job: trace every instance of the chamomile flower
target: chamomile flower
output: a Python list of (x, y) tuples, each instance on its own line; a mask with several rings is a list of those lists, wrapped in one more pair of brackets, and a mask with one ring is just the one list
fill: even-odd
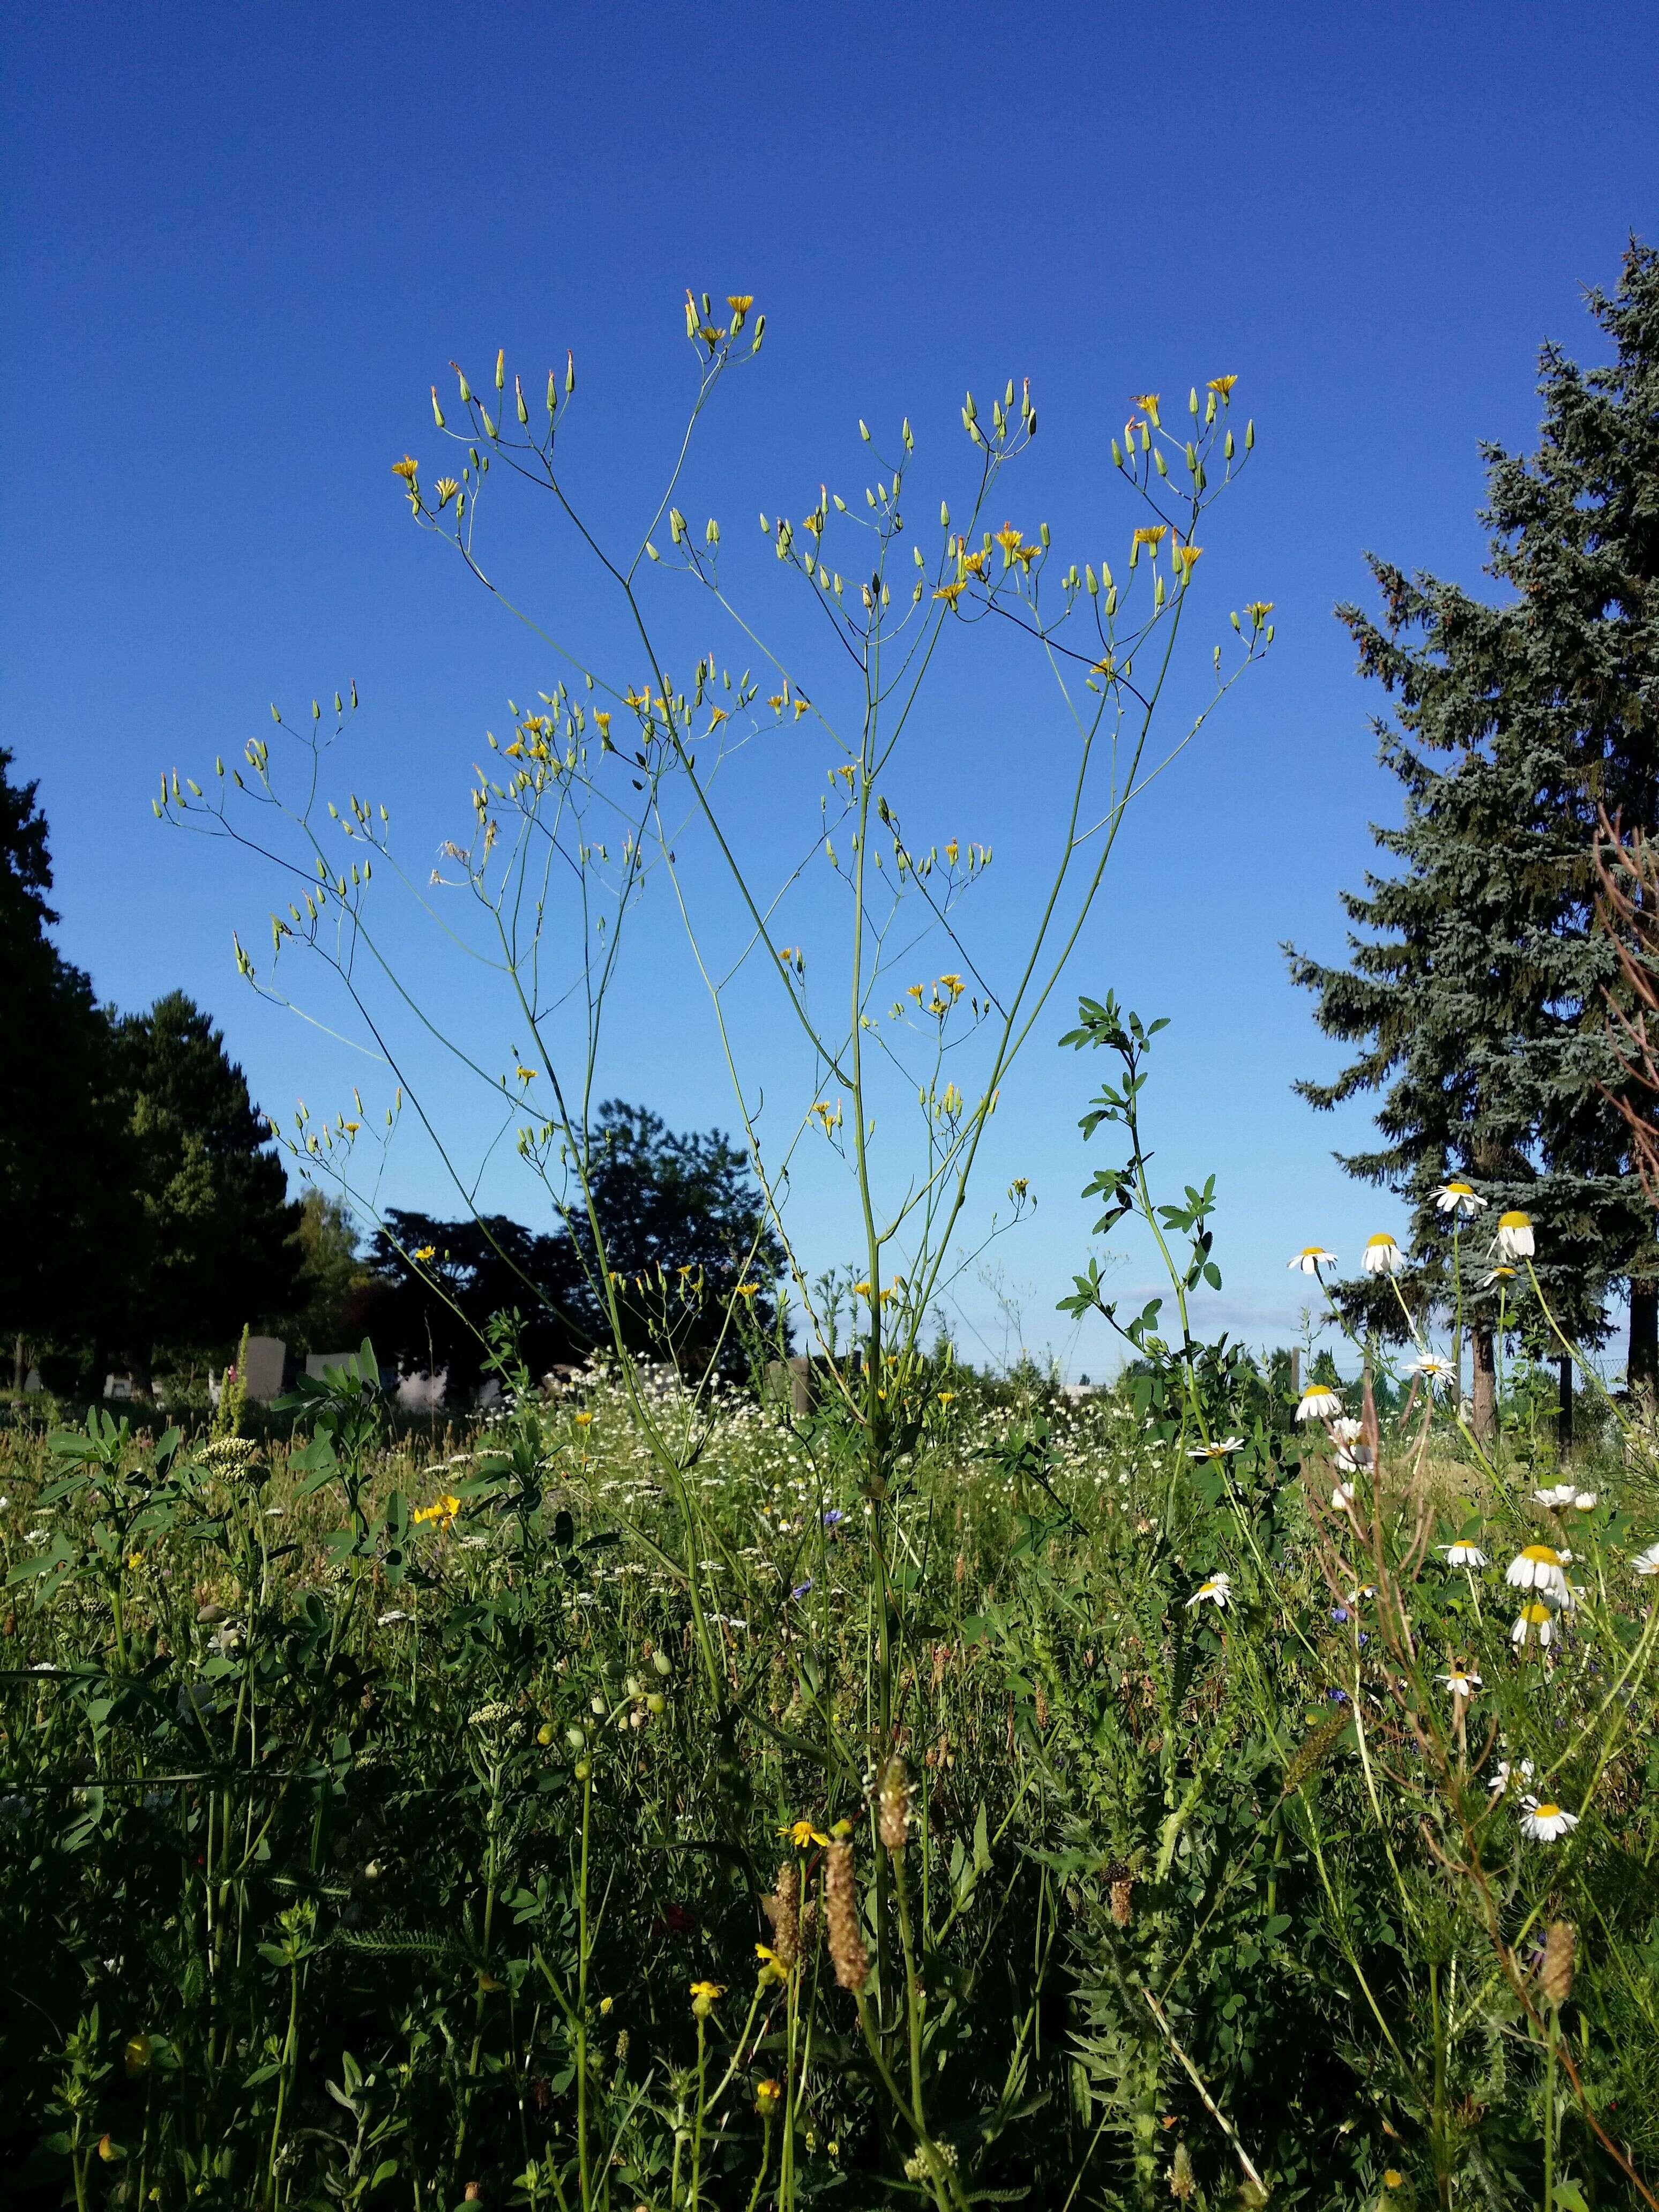
[(1300, 1249), (1289, 1261), (1286, 1267), (1317, 1277), (1322, 1265), (1335, 1264), (1337, 1255), (1316, 1245)]
[(1505, 1571), (1505, 1582), (1514, 1588), (1535, 1590), (1558, 1606), (1564, 1606), (1571, 1601), (1564, 1568), (1571, 1557), (1548, 1545), (1535, 1544), (1528, 1546), (1512, 1559)]
[(1481, 1279), (1479, 1287), (1484, 1291), (1500, 1286), (1516, 1279), (1517, 1271), (1514, 1267), (1505, 1264), (1498, 1264), (1493, 1266)]
[(1534, 1490), (1533, 1496), (1535, 1503), (1550, 1509), (1572, 1505), (1577, 1494), (1573, 1484), (1564, 1483)]
[(1244, 1449), (1244, 1439), (1235, 1435), (1213, 1443), (1188, 1448), (1188, 1455), (1195, 1460), (1206, 1461), (1220, 1459)]
[(1547, 1648), (1555, 1638), (1555, 1610), (1545, 1601), (1534, 1600), (1523, 1606), (1517, 1616), (1510, 1632), (1510, 1641), (1518, 1647), (1523, 1646), (1534, 1633), (1540, 1646)]
[(1496, 1248), (1500, 1259), (1510, 1261), (1533, 1255), (1535, 1249), (1533, 1223), (1530, 1216), (1520, 1210), (1510, 1210), (1500, 1216), (1497, 1226)]
[(1520, 1762), (1518, 1767), (1512, 1767), (1509, 1760), (1499, 1760), (1489, 1787), (1494, 1796), (1501, 1795), (1509, 1789), (1512, 1778), (1524, 1783), (1531, 1780), (1534, 1772), (1534, 1763), (1528, 1758)]
[(1340, 1415), (1341, 1412), (1341, 1401), (1337, 1392), (1328, 1384), (1314, 1381), (1303, 1393), (1297, 1409), (1297, 1421), (1323, 1420)]
[(1333, 1491), (1331, 1503), (1333, 1511), (1344, 1511), (1352, 1510), (1355, 1495), (1353, 1484), (1347, 1482), (1339, 1482)]
[(1224, 1609), (1231, 1600), (1231, 1581), (1228, 1574), (1224, 1571), (1211, 1576), (1184, 1601), (1186, 1609), (1191, 1609), (1206, 1601), (1212, 1603), (1219, 1609)]
[(1573, 1496), (1571, 1502), (1573, 1510), (1583, 1512), (1593, 1510), (1598, 1502), (1599, 1493), (1594, 1491), (1577, 1491)]
[(1449, 1180), (1436, 1189), (1433, 1194), (1438, 1211), (1457, 1217), (1469, 1217), (1486, 1207), (1487, 1201), (1477, 1194), (1468, 1182), (1461, 1180)]
[(1454, 1662), (1447, 1673), (1435, 1678), (1441, 1685), (1447, 1687), (1455, 1700), (1468, 1700), (1483, 1686), (1483, 1679), (1479, 1674), (1468, 1671)]
[(1392, 1275), (1397, 1273), (1403, 1263), (1403, 1256), (1396, 1239), (1389, 1232), (1378, 1232), (1367, 1239), (1362, 1255), (1362, 1263), (1365, 1272), (1374, 1275)]
[(1551, 1843), (1569, 1833), (1579, 1825), (1579, 1816), (1568, 1812), (1553, 1800), (1540, 1801), (1529, 1796), (1522, 1799), (1521, 1823), (1522, 1833), (1532, 1839)]
[(1439, 1547), (1444, 1554), (1449, 1565), (1470, 1569), (1484, 1568), (1487, 1564), (1487, 1556), (1479, 1546), (1472, 1542), (1461, 1540)]
[(1659, 1542), (1655, 1542), (1636, 1555), (1632, 1563), (1633, 1570), (1638, 1575), (1646, 1577), (1659, 1577)]
[(1409, 1364), (1406, 1371), (1419, 1375), (1431, 1382), (1451, 1376), (1455, 1372), (1452, 1363), (1440, 1355), (1431, 1353), (1424, 1353)]

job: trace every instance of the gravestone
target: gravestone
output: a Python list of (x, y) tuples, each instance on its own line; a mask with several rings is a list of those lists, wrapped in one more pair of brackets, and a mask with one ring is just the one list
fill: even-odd
[(430, 1413), (441, 1409), (444, 1405), (448, 1370), (446, 1366), (430, 1374), (418, 1371), (399, 1376), (397, 1385), (397, 1403), (404, 1411)]
[(350, 1365), (355, 1369), (357, 1358), (356, 1352), (341, 1352), (329, 1354), (307, 1353), (305, 1364), (307, 1376), (319, 1380), (331, 1370)]
[(244, 1376), (246, 1397), (252, 1401), (266, 1405), (282, 1394), (287, 1350), (284, 1340), (270, 1336), (250, 1335), (246, 1341)]

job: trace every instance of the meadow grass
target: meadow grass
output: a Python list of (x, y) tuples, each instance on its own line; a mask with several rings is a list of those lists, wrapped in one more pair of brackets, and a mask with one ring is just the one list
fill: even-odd
[[(941, 1369), (886, 1497), (870, 1498), (857, 1438), (831, 1401), (803, 1421), (744, 1387), (693, 1407), (674, 1492), (613, 1379), (434, 1440), (391, 1435), (368, 1392), (286, 1439), (166, 1442), (98, 1422), (82, 1446), (4, 1432), (3, 2068), (6, 2202), (26, 2205), (728, 2207), (904, 2204), (1620, 2204), (1647, 2202), (1659, 2155), (1653, 1592), (1633, 1563), (1659, 1529), (1650, 1462), (1607, 1429), (1569, 1471), (1588, 1507), (1534, 1501), (1561, 1470), (1504, 1446), (1482, 1470), (1448, 1418), (1414, 1408), (1385, 1430), (1355, 1506), (1334, 1507), (1340, 1443), (1234, 1353), (1183, 1407), (1151, 1366), (1075, 1406), (1035, 1376), (994, 1385)], [(1517, 1647), (1509, 1555), (1553, 1538), (1579, 1594)], [(874, 1674), (885, 1589), (894, 1723), (883, 1738)], [(1529, 1834), (1523, 1797), (1577, 1816), (1553, 1840)], [(1452, 1567), (1439, 1547), (1479, 1538), (1485, 1569)], [(1218, 1449), (1198, 1458), (1189, 1404), (1203, 1401)]]

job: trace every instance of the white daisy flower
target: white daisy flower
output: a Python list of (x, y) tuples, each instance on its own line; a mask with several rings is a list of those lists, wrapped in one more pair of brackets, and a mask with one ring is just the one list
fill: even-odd
[(1455, 1371), (1452, 1363), (1440, 1355), (1424, 1353), (1408, 1364), (1405, 1372), (1419, 1374), (1431, 1381), (1452, 1376)]
[(1325, 1419), (1340, 1415), (1342, 1401), (1335, 1390), (1323, 1382), (1311, 1382), (1303, 1393), (1297, 1409), (1296, 1418), (1298, 1422)]
[(1579, 1816), (1565, 1811), (1554, 1800), (1540, 1801), (1532, 1797), (1522, 1798), (1521, 1826), (1523, 1834), (1534, 1840), (1552, 1842), (1570, 1832), (1579, 1825)]
[(1436, 1678), (1440, 1684), (1447, 1687), (1455, 1699), (1467, 1700), (1483, 1686), (1483, 1678), (1477, 1673), (1472, 1673), (1454, 1663), (1447, 1673)]
[(1472, 1542), (1459, 1540), (1440, 1547), (1449, 1565), (1474, 1569), (1484, 1568), (1487, 1564), (1487, 1556), (1479, 1546)]
[(1363, 1431), (1363, 1423), (1358, 1419), (1344, 1415), (1330, 1422), (1329, 1433), (1339, 1445), (1349, 1445), (1360, 1437)]
[(1501, 1264), (1493, 1266), (1481, 1280), (1479, 1287), (1483, 1290), (1488, 1290), (1516, 1279), (1518, 1271), (1512, 1266)]
[(1244, 1448), (1244, 1439), (1235, 1436), (1211, 1443), (1188, 1448), (1188, 1455), (1196, 1460), (1213, 1460), (1221, 1458), (1241, 1450)]
[(1352, 1607), (1363, 1600), (1369, 1600), (1374, 1598), (1376, 1595), (1375, 1586), (1364, 1585), (1352, 1589), (1346, 1593), (1346, 1601)]
[(1567, 1601), (1568, 1591), (1564, 1569), (1571, 1556), (1545, 1544), (1528, 1545), (1512, 1559), (1505, 1571), (1505, 1582), (1514, 1588), (1535, 1590), (1559, 1605)]
[(1525, 1644), (1534, 1632), (1540, 1646), (1547, 1648), (1555, 1637), (1555, 1612), (1550, 1604), (1535, 1599), (1523, 1607), (1518, 1614), (1510, 1632), (1510, 1641), (1518, 1647)]
[(1534, 1772), (1534, 1763), (1529, 1759), (1522, 1759), (1517, 1768), (1512, 1768), (1509, 1760), (1499, 1760), (1490, 1787), (1494, 1795), (1500, 1794), (1507, 1789), (1512, 1778), (1525, 1782), (1530, 1781)]
[(1331, 1504), (1333, 1511), (1348, 1510), (1352, 1508), (1355, 1494), (1353, 1484), (1346, 1482), (1340, 1482), (1333, 1491)]
[(1594, 1491), (1578, 1491), (1572, 1496), (1571, 1504), (1574, 1510), (1579, 1511), (1589, 1511), (1594, 1509), (1598, 1502), (1599, 1493)]
[(1574, 1486), (1569, 1482), (1534, 1490), (1533, 1497), (1537, 1504), (1552, 1509), (1573, 1504), (1577, 1494)]
[(1184, 1601), (1187, 1609), (1190, 1609), (1205, 1601), (1212, 1602), (1218, 1608), (1224, 1609), (1229, 1603), (1231, 1594), (1231, 1581), (1228, 1573), (1222, 1571), (1210, 1577)]
[(1468, 1182), (1461, 1180), (1449, 1180), (1436, 1189), (1433, 1194), (1438, 1211), (1455, 1216), (1471, 1216), (1486, 1206), (1488, 1201), (1477, 1194)]
[(1656, 1542), (1635, 1556), (1632, 1563), (1634, 1571), (1639, 1576), (1650, 1577), (1659, 1577), (1659, 1542)]
[(1303, 1248), (1287, 1261), (1287, 1267), (1291, 1270), (1298, 1270), (1310, 1275), (1318, 1275), (1321, 1266), (1328, 1263), (1334, 1266), (1337, 1255), (1329, 1250), (1316, 1246)]
[(1534, 1228), (1530, 1216), (1522, 1211), (1510, 1210), (1500, 1216), (1497, 1228), (1496, 1248), (1501, 1259), (1512, 1261), (1519, 1258), (1533, 1256), (1534, 1250)]
[(1388, 1232), (1379, 1232), (1368, 1238), (1361, 1258), (1366, 1273), (1376, 1275), (1392, 1275), (1397, 1273), (1403, 1263), (1403, 1256), (1396, 1239)]

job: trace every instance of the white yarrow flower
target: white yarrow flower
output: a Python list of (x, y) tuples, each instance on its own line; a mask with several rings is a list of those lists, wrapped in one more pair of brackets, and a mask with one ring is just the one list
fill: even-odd
[(1322, 1264), (1335, 1264), (1337, 1255), (1329, 1250), (1316, 1246), (1303, 1248), (1287, 1261), (1287, 1267), (1291, 1270), (1298, 1270), (1307, 1274), (1317, 1276)]
[(1449, 1180), (1436, 1189), (1433, 1194), (1438, 1211), (1455, 1216), (1471, 1216), (1486, 1206), (1488, 1201), (1477, 1194), (1468, 1182), (1461, 1180)]
[(1364, 1269), (1369, 1273), (1376, 1275), (1392, 1275), (1397, 1273), (1403, 1263), (1403, 1256), (1396, 1239), (1388, 1232), (1378, 1232), (1367, 1239), (1362, 1256)]
[(1523, 1834), (1534, 1840), (1552, 1842), (1570, 1832), (1579, 1824), (1579, 1816), (1566, 1811), (1553, 1800), (1540, 1802), (1534, 1798), (1523, 1798), (1521, 1825)]

